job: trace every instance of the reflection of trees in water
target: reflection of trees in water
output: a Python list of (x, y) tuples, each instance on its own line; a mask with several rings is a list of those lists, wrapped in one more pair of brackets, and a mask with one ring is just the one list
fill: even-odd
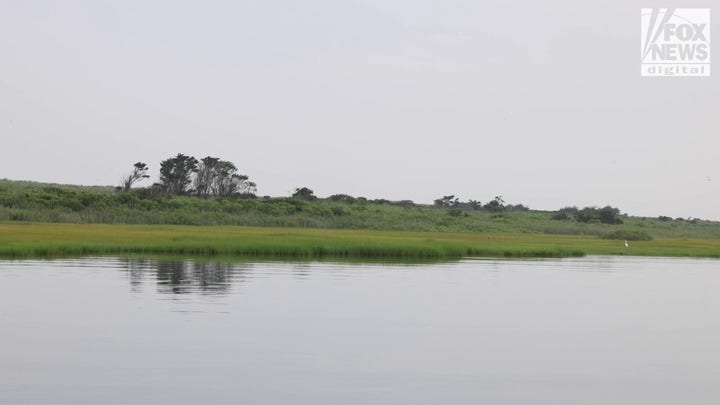
[(157, 276), (156, 276), (159, 292), (179, 294), (191, 292), (197, 292), (213, 294), (221, 294), (228, 291), (234, 278), (235, 265), (231, 264), (212, 262), (198, 262), (185, 261), (181, 262), (157, 262)]
[(124, 266), (128, 274), (130, 282), (131, 291), (136, 292), (142, 291), (144, 277), (154, 266), (153, 262), (149, 260), (123, 259), (118, 259)]
[(141, 259), (124, 259), (129, 277), (132, 291), (140, 291), (143, 283), (147, 277), (151, 277), (154, 272), (154, 278), (157, 283), (158, 292), (163, 293), (181, 294), (186, 293), (217, 294), (223, 294), (229, 291), (233, 282), (242, 282), (248, 280), (251, 265), (230, 263), (182, 261), (164, 261)]

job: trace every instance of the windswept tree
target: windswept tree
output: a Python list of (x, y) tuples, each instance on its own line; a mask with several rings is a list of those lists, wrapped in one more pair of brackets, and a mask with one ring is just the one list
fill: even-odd
[(181, 154), (176, 156), (162, 161), (160, 167), (160, 180), (168, 193), (173, 194), (183, 194), (188, 191), (188, 187), (192, 182), (192, 175), (198, 171), (198, 161), (194, 157)]
[(212, 196), (230, 196), (240, 194), (250, 194), (255, 193), (256, 189), (255, 183), (251, 182), (247, 175), (239, 174), (235, 165), (231, 162), (208, 156), (204, 158), (199, 162), (194, 184), (196, 193), (201, 197), (206, 198)]
[(124, 176), (121, 180), (121, 188), (123, 192), (128, 192), (135, 183), (150, 177), (147, 173), (148, 171), (148, 166), (144, 163), (138, 162), (134, 164), (132, 172)]

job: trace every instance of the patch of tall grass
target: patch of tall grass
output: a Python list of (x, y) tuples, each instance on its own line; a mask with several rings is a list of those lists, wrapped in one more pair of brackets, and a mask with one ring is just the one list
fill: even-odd
[(0, 227), (0, 258), (51, 257), (101, 255), (173, 255), (241, 257), (309, 258), (408, 259), (456, 259), (466, 257), (502, 257), (515, 258), (580, 256), (590, 254), (720, 257), (720, 240), (687, 240), (667, 239), (633, 243), (629, 249), (616, 240), (605, 240), (595, 237), (533, 234), (529, 233), (503, 234), (439, 233), (332, 230), (287, 228), (267, 228), (226, 226), (220, 227), (79, 224), (3, 223)]

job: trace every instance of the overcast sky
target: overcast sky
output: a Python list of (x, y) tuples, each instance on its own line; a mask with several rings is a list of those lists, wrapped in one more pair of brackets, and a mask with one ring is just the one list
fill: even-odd
[[(427, 202), (446, 194), (485, 202), (496, 196), (537, 209), (612, 204), (633, 215), (720, 218), (720, 92), (718, 78), (640, 78), (640, 7), (709, 7), (710, 1), (599, 0), (587, 1), (370, 0), (270, 1), (0, 1), (0, 178), (83, 184), (114, 184), (138, 160), (149, 164), (155, 180), (160, 161), (180, 152), (200, 158), (209, 155), (231, 160), (257, 183), (259, 195), (288, 195), (295, 187), (308, 186), (321, 196), (342, 193), (373, 198), (404, 199)], [(716, 23), (711, 34), (720, 39)]]

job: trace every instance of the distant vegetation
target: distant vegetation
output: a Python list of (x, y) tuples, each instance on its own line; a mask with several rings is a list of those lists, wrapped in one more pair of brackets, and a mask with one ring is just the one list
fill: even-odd
[[(148, 196), (196, 196), (204, 198), (217, 197), (228, 197), (242, 195), (254, 196), (256, 185), (250, 181), (248, 176), (239, 173), (237, 167), (231, 162), (208, 156), (198, 161), (195, 157), (178, 153), (176, 156), (163, 160), (160, 164), (159, 176), (160, 182), (142, 190), (141, 195)], [(129, 193), (133, 185), (149, 177), (149, 168), (147, 164), (142, 162), (135, 163), (131, 172), (123, 177), (120, 185), (116, 190), (120, 192)]]
[(178, 154), (159, 162), (158, 182), (144, 187), (137, 187), (150, 177), (150, 165), (137, 161), (122, 178), (118, 187), (89, 187), (0, 180), (0, 221), (62, 222), (75, 223), (209, 225), (240, 225), (251, 226), (441, 232), (514, 232), (571, 235), (591, 235), (609, 239), (648, 240), (654, 237), (695, 237), (720, 238), (720, 223), (695, 219), (649, 218), (627, 217), (616, 207), (566, 207), (553, 212), (532, 210), (522, 204), (509, 204), (499, 195), (484, 203), (473, 199), (462, 201), (454, 195), (446, 195), (436, 199), (432, 205), (419, 204), (409, 200), (392, 201), (339, 194), (320, 199), (309, 187), (297, 187), (289, 197), (256, 197), (257, 186), (231, 162), (210, 156), (198, 160), (193, 156)]
[(648, 231), (644, 230), (635, 230), (619, 229), (621, 230), (616, 230), (600, 235), (604, 239), (610, 239), (632, 241), (649, 241), (653, 239), (652, 235)]
[(582, 209), (578, 209), (577, 207), (569, 207), (563, 208), (554, 213), (552, 218), (556, 220), (571, 220), (573, 219), (579, 222), (588, 223), (599, 222), (599, 223), (615, 225), (624, 223), (619, 209), (610, 206), (606, 206), (601, 208), (593, 207), (586, 207)]
[(484, 204), (471, 200), (462, 202), (454, 196), (443, 196), (434, 205), (423, 205), (407, 200), (393, 201), (338, 194), (319, 199), (310, 188), (300, 187), (289, 197), (258, 197), (252, 194), (248, 178), (242, 177), (234, 180), (236, 185), (227, 188), (217, 181), (200, 193), (187, 186), (180, 196), (171, 194), (159, 184), (127, 191), (110, 187), (87, 187), (0, 180), (0, 221), (181, 225), (233, 225), (305, 228), (440, 232), (527, 233), (570, 235), (589, 235), (608, 238), (635, 240), (636, 235), (655, 237), (689, 237), (720, 238), (720, 223), (695, 219), (647, 218), (628, 217), (615, 208), (564, 209), (552, 212), (531, 210), (520, 204), (508, 204), (499, 196)]

